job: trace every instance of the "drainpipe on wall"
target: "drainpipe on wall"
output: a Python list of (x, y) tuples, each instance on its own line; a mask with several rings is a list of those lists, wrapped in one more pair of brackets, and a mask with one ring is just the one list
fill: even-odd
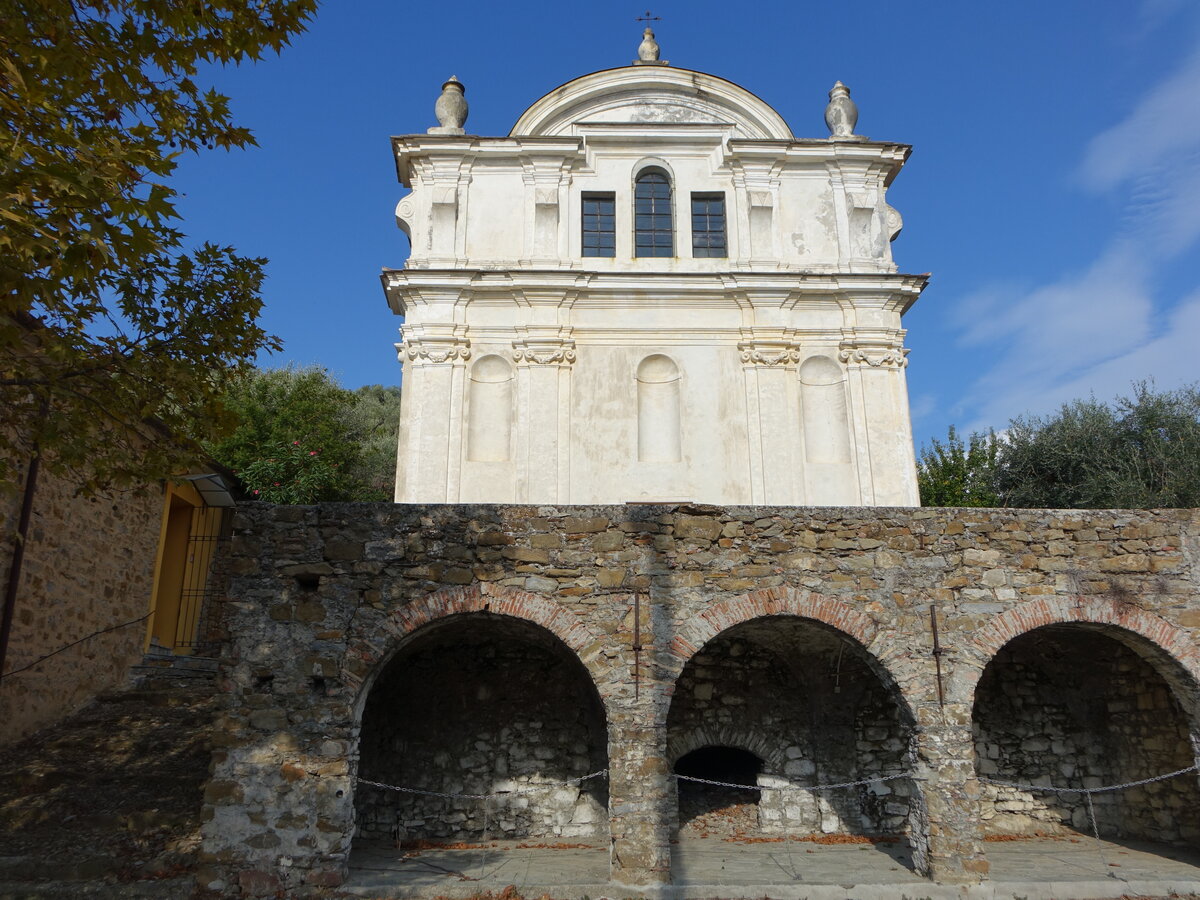
[(0, 678), (2, 678), (15, 612), (15, 608), (24, 555), (40, 464), (40, 450), (35, 444), (29, 464), (25, 481), (22, 504), (5, 591), (2, 624), (0, 628)]

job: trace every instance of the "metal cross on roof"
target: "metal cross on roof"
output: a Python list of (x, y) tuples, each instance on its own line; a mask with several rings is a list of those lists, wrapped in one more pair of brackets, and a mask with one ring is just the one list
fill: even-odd
[(644, 21), (648, 23), (654, 21), (661, 21), (661, 17), (657, 16), (652, 16), (650, 11), (648, 9), (643, 16), (637, 17), (636, 21), (640, 22)]

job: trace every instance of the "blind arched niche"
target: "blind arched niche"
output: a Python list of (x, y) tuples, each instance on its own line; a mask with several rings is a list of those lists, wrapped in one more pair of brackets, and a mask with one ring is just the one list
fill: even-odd
[(819, 355), (808, 358), (800, 368), (802, 415), (806, 459), (809, 463), (832, 464), (850, 463), (851, 459), (849, 427), (844, 373), (841, 366), (828, 356)]
[(642, 462), (679, 462), (681, 457), (680, 396), (680, 372), (674, 361), (663, 354), (654, 354), (643, 359), (637, 368), (638, 412), (638, 459)]
[(511, 364), (500, 356), (492, 354), (481, 357), (473, 365), (470, 371), (467, 455), (469, 461), (497, 462), (509, 460), (513, 414), (513, 370)]

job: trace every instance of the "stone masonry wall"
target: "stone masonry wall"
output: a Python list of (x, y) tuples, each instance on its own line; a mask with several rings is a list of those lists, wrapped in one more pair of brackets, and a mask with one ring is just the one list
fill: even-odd
[[(142, 492), (114, 492), (88, 500), (75, 496), (75, 484), (43, 474), (38, 480), (5, 669), (9, 673), (96, 631), (138, 619), (149, 611), (162, 505), (161, 492), (155, 487)], [(0, 692), (0, 743), (15, 741), (71, 713), (99, 693), (123, 683), (131, 665), (141, 657), (146, 628), (142, 621), (90, 639), (3, 681)], [(0, 576), (7, 580), (22, 497), (20, 492), (0, 497)]]
[[(484, 634), (490, 620), (513, 620), (546, 633), (586, 671), (600, 699), (606, 724), (612, 878), (616, 884), (646, 885), (670, 880), (669, 838), (675, 814), (668, 715), (682, 672), (699, 651), (734, 645), (710, 643), (740, 625), (778, 656), (800, 662), (799, 682), (834, 710), (855, 684), (876, 685), (844, 720), (855, 747), (812, 776), (865, 775), (899, 764), (914, 779), (887, 782), (882, 813), (858, 797), (851, 808), (904, 818), (916, 868), (942, 881), (975, 881), (987, 875), (973, 720), (979, 675), (1009, 642), (1050, 625), (1068, 643), (1099, 633), (1146, 659), (1173, 694), (1192, 736), (1197, 735), (1200, 605), (1197, 588), (1200, 515), (1193, 511), (1088, 511), (721, 508), (686, 506), (573, 507), (342, 505), (285, 508), (251, 504), (238, 510), (233, 543), (223, 686), (227, 703), (206, 802), (204, 885), (241, 885), (253, 895), (339, 882), (355, 832), (355, 778), (369, 757), (359, 738), (371, 729), (373, 688), (387, 684), (388, 665), (437, 631), (459, 621)], [(1135, 674), (1095, 682), (1118, 705), (1143, 703)], [(1171, 756), (1148, 751), (1118, 767), (1132, 775), (1155, 775)], [(838, 695), (825, 650), (846, 644)], [(937, 617), (943, 654), (935, 658), (930, 609)], [(815, 630), (836, 640), (823, 651), (807, 640)], [(472, 656), (446, 647), (447, 657), (466, 665)]]
[[(904, 831), (908, 822), (907, 783), (884, 784), (830, 793), (809, 791), (792, 785), (831, 783), (905, 771), (909, 736), (877, 675), (855, 658), (858, 652), (852, 647), (847, 658), (842, 642), (822, 633), (791, 635), (792, 654), (775, 653), (752, 638), (770, 627), (766, 641), (779, 645), (780, 624), (769, 621), (740, 626), (729, 635), (715, 638), (693, 656), (678, 679), (667, 721), (668, 753), (674, 763), (685, 752), (705, 746), (725, 746), (746, 750), (763, 759), (757, 783), (765, 788), (757, 802), (758, 829), (747, 833), (804, 835), (818, 833), (890, 834)], [(719, 833), (720, 820), (705, 824), (707, 833)], [(707, 776), (712, 780), (727, 780), (717, 771)]]
[[(1161, 676), (1132, 650), (1101, 634), (1073, 635), (1054, 629), (1021, 637), (1002, 649), (986, 670), (977, 691), (975, 716), (977, 767), (982, 776), (1024, 784), (1093, 787), (1139, 780), (1149, 773), (1171, 772), (1194, 764), (1186, 718)], [(1100, 833), (1113, 837), (1178, 842), (1200, 838), (1200, 783), (1194, 778), (1177, 778), (1133, 789), (1095, 794), (1093, 801)], [(986, 785), (980, 810), (987, 834), (1028, 834), (1033, 831), (1059, 832), (1062, 825), (1090, 832), (1086, 801), (1081, 794), (1057, 794)]]
[(370, 780), (448, 794), (502, 794), (484, 809), (482, 801), (396, 792), (360, 785), (355, 801), (360, 837), (406, 841), (427, 839), (476, 840), (483, 838), (591, 838), (607, 832), (607, 797), (603, 778), (572, 787), (562, 783), (606, 768), (606, 740), (603, 713), (586, 671), (558, 648), (539, 646), (546, 638), (505, 627), (506, 621), (492, 616), (473, 627), (447, 627), (394, 658), (371, 692), (363, 716), (359, 772)]

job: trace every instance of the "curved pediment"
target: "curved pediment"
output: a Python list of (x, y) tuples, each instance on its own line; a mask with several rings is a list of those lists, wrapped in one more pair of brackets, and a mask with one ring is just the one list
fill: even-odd
[(580, 77), (559, 87), (542, 97), (527, 109), (510, 132), (510, 136), (565, 136), (577, 134), (580, 126), (591, 124), (713, 124), (731, 128), (733, 137), (752, 139), (794, 140), (791, 130), (781, 116), (764, 101), (740, 86), (712, 75), (663, 65), (644, 65), (605, 70)]

